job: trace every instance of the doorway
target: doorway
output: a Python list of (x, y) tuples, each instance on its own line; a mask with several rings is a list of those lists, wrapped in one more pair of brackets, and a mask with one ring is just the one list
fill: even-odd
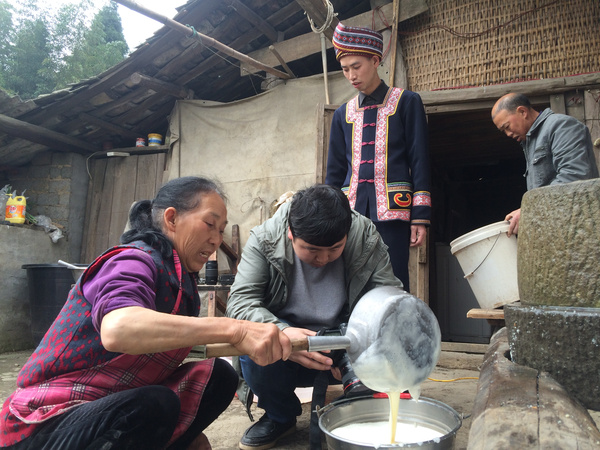
[(451, 241), (473, 230), (503, 220), (506, 214), (518, 208), (526, 188), (524, 175), (525, 163), (520, 145), (500, 133), (491, 121), (489, 109), (475, 111), (453, 112), (428, 115), (432, 174), (432, 198), (433, 202), (431, 240), (430, 305), (438, 318), (444, 341), (488, 343), (492, 330), (484, 319), (467, 319), (466, 314), (470, 308), (477, 308), (478, 304), (455, 257), (450, 252)]

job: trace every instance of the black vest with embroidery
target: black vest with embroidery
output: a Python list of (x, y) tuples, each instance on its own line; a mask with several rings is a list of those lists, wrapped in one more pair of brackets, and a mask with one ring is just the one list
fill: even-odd
[[(156, 265), (157, 275), (155, 286), (155, 303), (157, 312), (171, 313), (175, 305), (179, 289), (179, 283), (173, 258), (164, 259), (160, 252), (141, 241), (135, 241), (130, 244), (113, 247), (102, 254), (87, 268), (71, 290), (65, 304), (33, 354), (20, 371), (17, 381), (18, 387), (24, 387), (41, 382), (62, 374), (99, 365), (120, 354), (107, 351), (102, 345), (100, 335), (93, 326), (91, 313), (92, 306), (82, 293), (81, 284), (92, 277), (105, 262), (119, 252), (127, 249), (136, 248), (149, 254)], [(182, 268), (182, 297), (178, 315), (199, 316), (200, 300), (198, 295), (196, 274), (190, 274)]]

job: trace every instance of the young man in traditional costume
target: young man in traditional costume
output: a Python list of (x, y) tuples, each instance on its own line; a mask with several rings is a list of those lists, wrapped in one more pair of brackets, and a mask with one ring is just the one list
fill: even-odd
[(345, 26), (340, 22), (336, 28), (333, 38), (336, 56), (346, 77), (353, 87), (359, 91), (358, 95), (335, 111), (331, 128), (327, 168), (326, 183), (341, 188), (346, 193), (353, 209), (372, 220), (387, 245), (395, 275), (402, 280), (406, 290), (409, 290), (408, 264), (409, 246), (420, 246), (425, 242), (431, 214), (430, 175), (427, 122), (422, 101), (418, 94), (401, 88), (389, 87), (381, 79), (377, 71), (383, 57), (383, 39), (381, 33), (365, 28)]

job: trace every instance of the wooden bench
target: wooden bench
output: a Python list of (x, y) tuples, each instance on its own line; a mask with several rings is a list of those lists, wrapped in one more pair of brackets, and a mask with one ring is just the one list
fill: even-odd
[(492, 332), (494, 332), (501, 328), (505, 326), (504, 313), (504, 309), (490, 309), (472, 308), (467, 313), (467, 318), (476, 319), (486, 319), (492, 328)]
[(472, 308), (467, 313), (467, 318), (479, 319), (496, 320), (504, 320), (504, 309), (488, 309)]

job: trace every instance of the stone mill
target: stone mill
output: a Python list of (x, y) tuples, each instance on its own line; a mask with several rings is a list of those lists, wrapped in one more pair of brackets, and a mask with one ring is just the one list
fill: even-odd
[(505, 305), (505, 316), (512, 361), (548, 373), (588, 409), (600, 410), (600, 180), (596, 179), (540, 188), (527, 192), (523, 197), (518, 239), (518, 283), (521, 304)]

